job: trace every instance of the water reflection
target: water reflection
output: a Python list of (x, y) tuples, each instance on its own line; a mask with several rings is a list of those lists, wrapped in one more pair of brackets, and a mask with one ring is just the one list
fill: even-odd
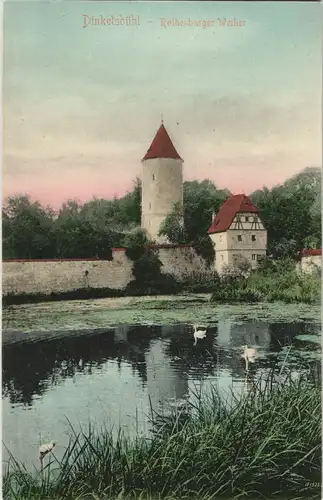
[[(309, 324), (293, 324), (222, 320), (214, 327), (208, 329), (207, 337), (194, 346), (193, 329), (190, 325), (140, 326), (124, 325), (98, 333), (54, 339), (4, 345), (3, 350), (3, 440), (10, 444), (16, 458), (28, 461), (35, 450), (38, 428), (50, 439), (64, 434), (66, 427), (65, 416), (73, 422), (88, 423), (89, 419), (104, 423), (108, 420), (117, 427), (121, 425), (126, 428), (139, 426), (135, 419), (140, 419), (140, 428), (144, 433), (150, 406), (156, 411), (176, 402), (184, 407), (194, 388), (203, 388), (206, 379), (221, 388), (237, 387), (242, 390), (246, 390), (251, 381), (245, 379), (245, 368), (242, 356), (242, 345), (246, 344), (256, 348), (259, 355), (256, 366), (251, 369), (250, 378), (259, 370), (264, 370), (275, 363), (274, 357), (268, 354), (277, 353), (285, 346), (290, 344), (301, 345), (295, 337), (300, 334), (317, 334), (320, 329), (319, 325)], [(25, 410), (29, 409), (29, 417)]]

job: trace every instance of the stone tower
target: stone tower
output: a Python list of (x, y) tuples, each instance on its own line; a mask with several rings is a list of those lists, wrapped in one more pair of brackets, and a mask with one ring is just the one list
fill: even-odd
[(155, 136), (146, 154), (142, 160), (142, 191), (141, 208), (142, 212), (141, 221), (141, 227), (146, 231), (149, 238), (157, 242), (166, 242), (165, 238), (158, 236), (159, 230), (167, 215), (171, 213), (175, 203), (179, 203), (182, 208), (183, 204), (183, 161), (176, 150), (171, 140), (163, 123), (162, 123)]

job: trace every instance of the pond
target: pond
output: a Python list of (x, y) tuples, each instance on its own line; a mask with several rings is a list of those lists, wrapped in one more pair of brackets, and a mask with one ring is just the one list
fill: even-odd
[[(150, 431), (149, 415), (151, 410), (165, 410), (171, 405), (184, 403), (194, 398), (194, 393), (216, 386), (226, 397), (231, 391), (238, 394), (246, 389), (245, 369), (241, 347), (246, 344), (256, 348), (258, 357), (252, 369), (255, 377), (274, 366), (279, 367), (276, 361), (283, 357), (287, 347), (292, 350), (291, 360), (298, 353), (314, 359), (320, 355), (320, 334), (319, 309), (304, 307), (286, 306), (282, 309), (280, 305), (262, 306), (210, 306), (207, 296), (144, 300), (134, 299), (115, 302), (111, 299), (18, 306), (3, 310), (3, 443), (3, 461), (8, 459), (7, 447), (17, 460), (25, 462), (27, 468), (38, 467), (37, 453), (40, 443), (57, 442), (55, 453), (58, 458), (63, 454), (72, 427), (86, 429), (89, 423), (114, 428), (116, 433), (120, 425), (127, 435), (146, 434)], [(207, 337), (194, 346), (192, 322), (207, 327)]]

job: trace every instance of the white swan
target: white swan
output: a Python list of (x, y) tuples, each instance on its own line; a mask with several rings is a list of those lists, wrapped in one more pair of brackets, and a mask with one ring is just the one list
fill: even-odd
[(248, 347), (249, 346), (246, 345), (242, 346), (244, 350), (242, 356), (245, 360), (246, 366), (246, 371), (248, 371), (249, 367), (249, 363), (254, 363), (255, 361), (257, 352), (256, 349), (252, 348), (248, 348)]
[(206, 330), (199, 330), (197, 329), (197, 325), (193, 325), (194, 329), (193, 335), (195, 340), (194, 343), (195, 346), (197, 344), (197, 339), (201, 339), (205, 338), (206, 334)]
[(39, 447), (39, 459), (41, 463), (41, 468), (43, 468), (43, 460), (46, 455), (50, 452), (52, 451), (55, 446), (55, 443), (53, 442), (45, 444), (44, 444)]

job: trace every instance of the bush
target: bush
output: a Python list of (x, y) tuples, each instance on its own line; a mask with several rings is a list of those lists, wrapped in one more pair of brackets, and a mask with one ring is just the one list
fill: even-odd
[(289, 266), (285, 267), (285, 272), (278, 272), (279, 264), (274, 272), (269, 273), (268, 268), (253, 272), (247, 277), (242, 276), (237, 272), (231, 269), (230, 273), (224, 274), (213, 293), (211, 301), (218, 302), (267, 302), (282, 301), (288, 303), (303, 303), (314, 304), (320, 302), (321, 288), (321, 282), (320, 278), (314, 275), (297, 273), (294, 266), (294, 270), (288, 270)]
[(214, 263), (215, 255), (214, 245), (211, 239), (208, 235), (205, 236), (197, 237), (193, 243), (192, 244), (193, 247), (198, 255), (200, 255), (205, 261), (207, 265), (207, 266), (211, 267)]
[(158, 256), (158, 251), (147, 247), (148, 241), (146, 234), (141, 229), (137, 229), (125, 238), (124, 244), (127, 245), (126, 254), (133, 262), (132, 271), (134, 278), (127, 286), (125, 290), (125, 295), (152, 295), (177, 293), (181, 290), (181, 286), (172, 275), (160, 272), (163, 265)]
[(228, 265), (224, 265), (222, 269), (221, 276), (221, 282), (228, 282), (245, 280), (251, 273), (251, 266), (249, 261), (243, 257), (240, 257), (232, 266)]
[(257, 269), (257, 273), (265, 275), (270, 275), (275, 273), (279, 274), (289, 272), (295, 272), (295, 260), (290, 258), (278, 259), (273, 259), (269, 257), (264, 257), (266, 258), (261, 259), (259, 263)]
[(126, 247), (126, 252), (125, 250), (126, 255), (130, 260), (135, 261), (141, 257), (145, 251), (145, 247), (149, 242), (146, 233), (141, 228), (137, 228), (131, 232), (124, 238), (123, 242), (123, 246)]
[(219, 282), (220, 279), (218, 273), (214, 270), (207, 271), (195, 271), (181, 275), (178, 281), (181, 286), (181, 288), (187, 292), (194, 293), (208, 293), (213, 291)]

